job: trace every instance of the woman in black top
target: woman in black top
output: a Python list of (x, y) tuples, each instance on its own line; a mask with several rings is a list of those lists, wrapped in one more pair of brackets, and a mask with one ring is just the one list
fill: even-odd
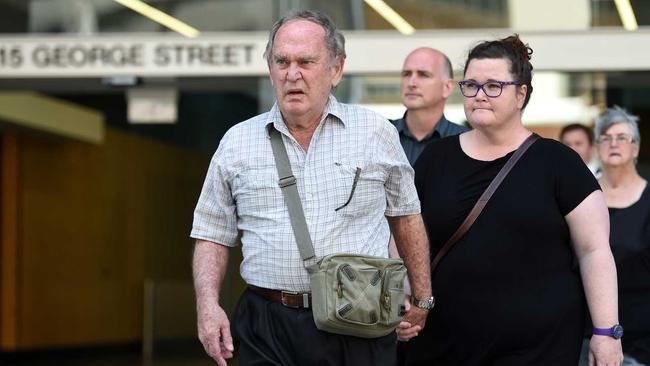
[(626, 358), (635, 359), (638, 365), (645, 364), (650, 365), (650, 190), (646, 181), (637, 172), (635, 162), (639, 154), (640, 136), (637, 123), (638, 117), (630, 115), (622, 109), (616, 107), (608, 110), (596, 123), (597, 152), (602, 164), (602, 176), (600, 182), (610, 215), (610, 241), (619, 276), (619, 297), (621, 323), (627, 328), (623, 344)]
[[(618, 323), (615, 266), (608, 243), (607, 210), (597, 183), (582, 161), (572, 150), (553, 140), (540, 139), (531, 146), (503, 182), (469, 231), (442, 260), (432, 278), (436, 303), (423, 330), (403, 324), (397, 331), (403, 341), (420, 332), (406, 344), (405, 356), (407, 365), (461, 366), (504, 365), (521, 366), (530, 365), (577, 366), (583, 329), (583, 286), (596, 327), (611, 327)], [(474, 130), (434, 142), (423, 152), (415, 166), (417, 185), (433, 256), (460, 225), (481, 194), (516, 149), (531, 133), (522, 125), (521, 114), (531, 95), (532, 66), (529, 61), (532, 50), (515, 35), (501, 40), (481, 43), (470, 51), (465, 67), (465, 79), (459, 83), (464, 99), (465, 115)], [(591, 342), (591, 351), (599, 365), (620, 365), (622, 357), (620, 340), (600, 335)], [(576, 253), (580, 266), (580, 274), (572, 268), (572, 250)]]

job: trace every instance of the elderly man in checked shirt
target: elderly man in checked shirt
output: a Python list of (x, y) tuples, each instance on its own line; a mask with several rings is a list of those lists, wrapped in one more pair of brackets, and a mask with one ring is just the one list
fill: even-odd
[[(413, 180), (413, 171), (401, 147), (396, 129), (385, 119), (369, 110), (340, 103), (330, 93), (341, 80), (345, 56), (343, 36), (325, 14), (311, 11), (300, 11), (288, 14), (273, 25), (265, 53), (277, 101), (270, 111), (238, 124), (226, 133), (212, 159), (195, 212), (191, 237), (196, 239), (193, 266), (196, 293), (199, 337), (207, 353), (221, 366), (237, 351), (240, 365), (395, 365), (396, 337), (394, 333), (376, 339), (366, 339), (323, 332), (315, 327), (311, 311), (298, 295), (290, 308), (277, 301), (281, 291), (303, 293), (310, 292), (309, 275), (304, 267), (293, 233), (286, 205), (280, 188), (268, 130), (274, 127), (282, 134), (317, 257), (335, 253), (355, 253), (387, 257), (389, 237), (392, 232), (408, 270), (414, 297), (424, 300), (431, 297), (428, 243)], [(242, 295), (230, 322), (219, 302), (219, 291), (225, 272), (230, 248), (241, 242), (244, 257), (239, 271), (248, 286)], [(428, 310), (412, 306), (405, 315), (406, 322), (423, 328)], [(357, 168), (361, 171), (352, 198), (348, 202)]]

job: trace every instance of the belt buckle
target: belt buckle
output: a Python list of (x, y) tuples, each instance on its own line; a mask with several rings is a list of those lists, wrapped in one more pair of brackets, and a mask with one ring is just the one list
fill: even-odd
[(302, 306), (296, 305), (292, 305), (288, 304), (285, 300), (285, 294), (288, 295), (297, 295), (300, 293), (296, 291), (283, 291), (285, 290), (281, 291), (281, 304), (286, 307), (297, 309), (298, 309)]

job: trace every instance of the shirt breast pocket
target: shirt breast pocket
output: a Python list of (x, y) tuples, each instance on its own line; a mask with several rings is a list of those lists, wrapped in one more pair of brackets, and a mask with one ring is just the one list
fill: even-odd
[(385, 210), (385, 204), (384, 180), (380, 172), (364, 167), (350, 163), (336, 163), (334, 174), (338, 185), (335, 202), (335, 211), (343, 216), (354, 217), (370, 214), (376, 210)]
[(267, 214), (271, 215), (284, 207), (281, 191), (278, 185), (277, 169), (273, 166), (267, 167), (258, 167), (247, 170), (237, 175), (234, 180), (233, 195), (237, 203), (238, 216), (257, 216)]

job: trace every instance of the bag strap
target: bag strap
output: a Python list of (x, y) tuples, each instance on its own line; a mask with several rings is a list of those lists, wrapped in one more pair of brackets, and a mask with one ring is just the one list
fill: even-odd
[(470, 228), (484, 208), (493, 194), (497, 189), (513, 167), (526, 151), (536, 140), (540, 138), (536, 133), (532, 133), (517, 149), (489, 185), (480, 197), (468, 215), (454, 234), (450, 237), (442, 248), (437, 254), (431, 263), (431, 273), (433, 273), (440, 261), (447, 253)]
[(290, 163), (281, 134), (272, 124), (269, 129), (274, 157), (279, 179), (278, 183), (282, 191), (286, 203), (288, 207), (289, 215), (295, 239), (297, 243), (300, 254), (303, 261), (313, 258), (315, 254), (312, 241), (309, 233), (303, 209), (297, 189), (297, 181), (292, 172)]

